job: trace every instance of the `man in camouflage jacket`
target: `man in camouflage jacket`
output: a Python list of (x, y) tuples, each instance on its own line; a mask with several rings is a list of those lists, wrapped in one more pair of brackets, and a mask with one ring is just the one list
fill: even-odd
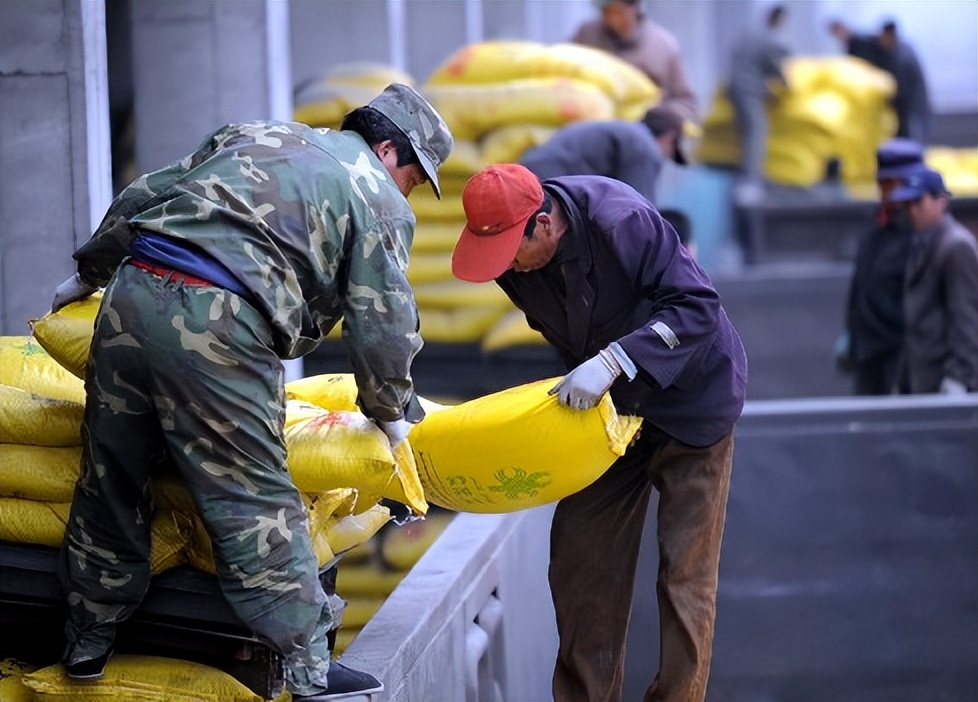
[(77, 251), (78, 273), (59, 287), (52, 310), (105, 287), (87, 370), (83, 460), (59, 561), (69, 609), (64, 662), (71, 678), (98, 679), (111, 652), (117, 626), (134, 612), (149, 586), (150, 523), (153, 507), (151, 472), (165, 457), (179, 469), (212, 540), (216, 569), (223, 593), (239, 618), (284, 655), (287, 687), (296, 698), (323, 699), (380, 685), (373, 677), (330, 662), (326, 633), (337, 624), (320, 582), (302, 501), (287, 471), (283, 359), (299, 357), (315, 348), (341, 317), (362, 410), (397, 444), (423, 415), (409, 371), (421, 344), (417, 306), (405, 273), (416, 221), (406, 195), (427, 180), (439, 196), (438, 173), (454, 142), (440, 114), (413, 88), (394, 83), (366, 106), (352, 111), (338, 131), (291, 122), (258, 122), (228, 125), (209, 135), (195, 152), (167, 167), (137, 179), (116, 197), (92, 238)]

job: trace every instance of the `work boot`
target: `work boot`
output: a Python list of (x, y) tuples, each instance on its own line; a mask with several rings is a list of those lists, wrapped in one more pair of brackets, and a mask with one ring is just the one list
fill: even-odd
[(104, 669), (113, 652), (113, 648), (110, 647), (105, 653), (98, 657), (71, 664), (65, 664), (64, 668), (67, 675), (70, 679), (77, 681), (96, 681), (102, 678), (104, 674)]
[(372, 675), (351, 669), (334, 660), (330, 664), (327, 674), (327, 691), (307, 696), (292, 694), (293, 699), (297, 702), (324, 702), (344, 699), (378, 693), (384, 690), (384, 685)]

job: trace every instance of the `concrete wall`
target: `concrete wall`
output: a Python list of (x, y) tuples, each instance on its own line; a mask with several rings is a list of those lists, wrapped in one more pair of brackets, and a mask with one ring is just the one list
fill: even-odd
[(69, 254), (87, 238), (110, 200), (108, 118), (104, 107), (107, 91), (104, 23), (101, 0), (4, 0), (0, 5), (0, 162), (3, 166), (0, 176), (0, 330), (4, 334), (28, 335), (27, 321), (47, 311), (56, 286), (75, 270)]

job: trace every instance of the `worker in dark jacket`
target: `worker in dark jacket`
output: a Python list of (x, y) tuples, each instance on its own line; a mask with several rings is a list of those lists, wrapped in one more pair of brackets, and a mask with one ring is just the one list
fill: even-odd
[(522, 165), (498, 164), (476, 173), (466, 185), (462, 198), (467, 221), (453, 252), (452, 270), (459, 279), (476, 282), (495, 281), (558, 352), (570, 371), (551, 390), (560, 404), (579, 410), (593, 408), (608, 391), (619, 412), (644, 418), (639, 438), (613, 466), (591, 486), (558, 502), (552, 524), (549, 578), (559, 634), (559, 649), (553, 680), (554, 700), (619, 700), (621, 693), (626, 636), (642, 534), (652, 488), (659, 490), (658, 523), (660, 562), (657, 584), (662, 648), (658, 674), (645, 695), (645, 700), (704, 700), (711, 659), (719, 557), (732, 462), (734, 425), (743, 410), (747, 378), (747, 361), (742, 343), (706, 273), (688, 254), (676, 234), (650, 202), (624, 183), (600, 176), (571, 176), (540, 181)]
[(897, 367), (903, 344), (904, 317), (903, 302), (903, 280), (911, 238), (911, 225), (901, 205), (887, 201), (887, 196), (902, 184), (906, 176), (923, 163), (923, 146), (907, 139), (895, 138), (885, 142), (877, 150), (877, 181), (881, 202), (874, 226), (859, 240), (846, 308), (845, 331), (837, 343), (839, 367), (853, 375), (853, 392), (858, 395), (884, 395), (893, 393)]
[(519, 161), (541, 179), (570, 175), (600, 175), (617, 179), (630, 185), (654, 202), (656, 185), (663, 166), (667, 158), (680, 165), (686, 165), (686, 159), (681, 147), (683, 120), (672, 111), (660, 106), (649, 110), (640, 122), (618, 120), (574, 122), (560, 129), (542, 144), (525, 152)]
[(906, 177), (904, 184), (889, 194), (888, 201), (902, 204), (907, 210), (913, 231), (904, 282), (905, 339), (903, 356), (897, 378), (898, 390), (903, 393), (928, 393), (959, 394), (978, 391), (978, 246), (974, 235), (947, 212), (950, 194), (939, 171), (921, 167)]

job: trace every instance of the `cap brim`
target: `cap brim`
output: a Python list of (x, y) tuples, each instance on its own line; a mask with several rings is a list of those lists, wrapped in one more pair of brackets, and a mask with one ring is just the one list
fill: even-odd
[(688, 161), (683, 151), (677, 142), (674, 151), (673, 161), (677, 164), (683, 166), (687, 165)]
[(886, 179), (900, 179), (904, 178), (916, 168), (920, 168), (918, 163), (916, 166), (902, 167), (882, 168), (877, 170), (876, 177), (877, 180)]
[(440, 185), (438, 178), (438, 170), (432, 160), (411, 140), (412, 147), (424, 171), (427, 176), (436, 197), (440, 200), (441, 196)]
[(496, 279), (510, 268), (517, 254), (526, 224), (526, 219), (501, 232), (490, 236), (481, 236), (473, 232), (468, 226), (464, 227), (454, 249), (451, 262), (453, 275), (464, 281), (478, 283), (488, 282)]
[(892, 191), (887, 198), (888, 202), (896, 203), (909, 202), (922, 197), (925, 191), (918, 188), (905, 187), (901, 187)]

